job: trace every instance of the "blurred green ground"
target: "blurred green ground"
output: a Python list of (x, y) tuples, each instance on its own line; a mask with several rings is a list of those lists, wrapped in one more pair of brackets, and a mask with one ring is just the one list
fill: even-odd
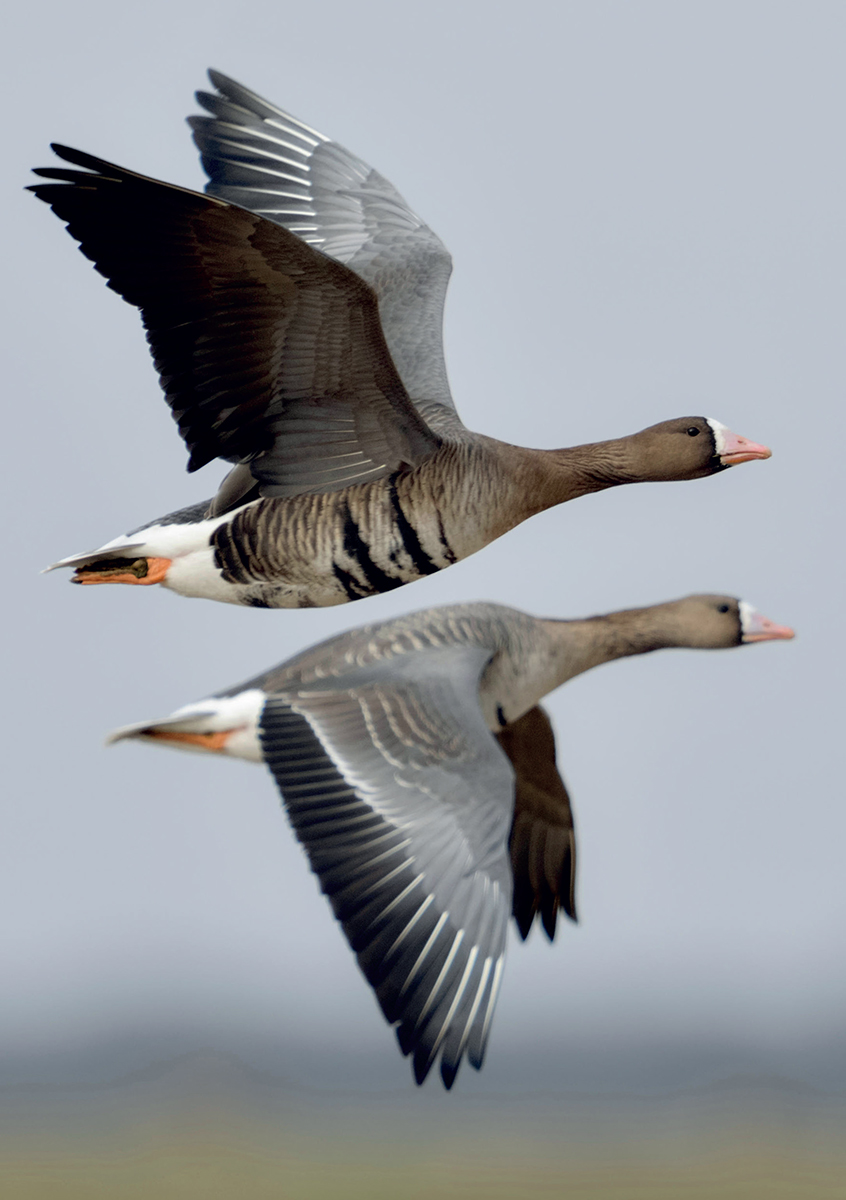
[(12, 1088), (0, 1094), (0, 1195), (6, 1200), (320, 1200), (337, 1197), (343, 1200), (559, 1200), (645, 1200), (680, 1197), (695, 1200), (846, 1200), (846, 1099), (784, 1079), (740, 1079), (664, 1096), (547, 1094), (446, 1096), (431, 1088), (421, 1092), (321, 1092), (258, 1072), (224, 1056), (198, 1054), (105, 1086)]
[(253, 1158), (197, 1144), (193, 1149), (150, 1148), (149, 1157), (128, 1158), (120, 1162), (73, 1158), (40, 1165), (37, 1170), (12, 1163), (4, 1168), (3, 1185), (9, 1200), (44, 1200), (52, 1196), (64, 1200), (133, 1200), (155, 1196), (167, 1200), (281, 1200), (324, 1200), (330, 1196), (350, 1200), (468, 1200), (566, 1197), (573, 1200), (646, 1200), (652, 1197), (689, 1197), (693, 1200), (807, 1200), (811, 1197), (835, 1200), (846, 1196), (842, 1175), (823, 1171), (793, 1179), (774, 1174), (770, 1164), (752, 1160), (666, 1170), (638, 1167), (610, 1170), (570, 1165), (478, 1169), (442, 1158), (435, 1167), (410, 1162), (404, 1167), (378, 1169), (321, 1166), (302, 1162)]

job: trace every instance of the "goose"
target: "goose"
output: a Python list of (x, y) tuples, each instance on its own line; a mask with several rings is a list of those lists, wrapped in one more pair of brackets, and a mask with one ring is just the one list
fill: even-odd
[(614, 659), (668, 647), (720, 648), (793, 636), (793, 631), (766, 619), (749, 604), (727, 596), (695, 595), (681, 600), (579, 620), (540, 619), (494, 603), (474, 603), (431, 608), (334, 636), (255, 678), (154, 721), (121, 727), (108, 740), (136, 739), (266, 763), (278, 786), (291, 824), (405, 1056), (411, 1054), (415, 1080), (421, 1084), (439, 1055), (442, 1081), (451, 1088), (463, 1056), (481, 1068), (502, 972), (509, 915), (525, 940), (537, 918), (552, 941), (559, 908), (575, 921), (575, 839), (570, 801), (556, 764), (553, 728), (538, 701), (576, 675)]
[(112, 289), (140, 309), (162, 388), (189, 451), (189, 472), (219, 457), (231, 466), (216, 495), (47, 568), (69, 567), (77, 584), (160, 584), (178, 594), (258, 607), (325, 607), (385, 592), (438, 571), (477, 551), (535, 513), (592, 492), (631, 482), (697, 479), (771, 454), (769, 449), (731, 432), (717, 420), (696, 416), (661, 422), (630, 436), (563, 449), (537, 450), (506, 444), (464, 428), (450, 396), (442, 348), (442, 313), (451, 260), (444, 246), (385, 179), (343, 148), (216, 71), (209, 74), (218, 92), (197, 97), (212, 115), (191, 120), (210, 180), (207, 196), (143, 176), (80, 151), (54, 144), (58, 157), (82, 169), (40, 168), (32, 192), (50, 206)]

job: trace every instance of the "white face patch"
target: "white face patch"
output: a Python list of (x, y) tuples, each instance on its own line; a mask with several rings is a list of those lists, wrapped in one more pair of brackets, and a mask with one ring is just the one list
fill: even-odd
[(716, 455), (721, 456), (725, 451), (725, 438), (724, 434), (729, 431), (727, 427), (715, 419), (710, 418), (706, 418), (707, 423), (711, 429), (714, 437)]
[(751, 632), (754, 620), (758, 614), (758, 610), (748, 602), (744, 600), (739, 600), (739, 605), (741, 632), (742, 638)]

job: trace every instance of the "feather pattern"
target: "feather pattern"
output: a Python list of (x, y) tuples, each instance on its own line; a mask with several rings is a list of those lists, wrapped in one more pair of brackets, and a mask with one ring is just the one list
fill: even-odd
[(557, 769), (552, 725), (537, 701), (569, 679), (606, 661), (676, 645), (727, 649), (749, 639), (791, 638), (792, 634), (731, 597), (692, 596), (680, 601), (575, 621), (542, 620), (495, 604), (470, 604), (431, 609), (339, 634), (247, 682), (181, 709), (162, 721), (129, 725), (113, 736), (158, 739), (191, 749), (211, 750), (266, 763), (276, 779), (291, 823), (405, 1055), (411, 1055), (416, 1080), (421, 1083), (438, 1059), (444, 1084), (451, 1086), (463, 1057), (481, 1066), (502, 972), (507, 922), (512, 912), (524, 939), (538, 916), (551, 941), (559, 906), (574, 920), (575, 843), (569, 798)]
[(390, 590), (463, 559), (539, 511), (597, 490), (639, 481), (699, 478), (770, 453), (709, 419), (695, 417), (660, 423), (626, 438), (556, 450), (529, 450), (466, 431), (452, 408), (443, 363), (440, 325), (450, 256), (388, 182), (342, 148), (222, 75), (211, 74), (219, 94), (200, 96), (211, 115), (192, 122), (211, 178), (207, 196), (162, 183), (64, 146), (53, 149), (77, 168), (42, 168), (33, 191), (54, 210), (113, 289), (140, 308), (163, 389), (190, 452), (191, 471), (218, 457), (235, 465), (197, 520), (197, 505), (148, 523), (140, 530), (54, 564), (74, 568), (76, 583), (158, 583), (183, 595), (260, 607), (306, 607), (338, 604)]
[(141, 310), (153, 356), (169, 404), (190, 452), (189, 471), (217, 458), (246, 463), (264, 495), (281, 496), (312, 492), (330, 492), (417, 464), (435, 451), (440, 443), (410, 403), (386, 347), (373, 290), (349, 269), (314, 250), (286, 229), (225, 202), (154, 180), (67, 147), (53, 146), (60, 157), (86, 169), (44, 168), (35, 172), (49, 181), (31, 189), (55, 211), (112, 288)]
[(498, 987), (511, 901), (511, 878), (505, 847), (513, 801), (513, 775), (506, 758), (490, 736), (477, 703), (479, 677), (492, 652), (478, 646), (450, 646), (360, 667), (344, 674), (341, 690), (337, 681), (270, 695), (260, 720), (262, 752), (276, 779), (293, 826), (388, 1021), (395, 1025), (403, 1053), (412, 1055), (415, 1078), (421, 1083), (440, 1054), (442, 1079), (450, 1087), (465, 1052), (475, 1067), (481, 1066)]
[(345, 263), (374, 288), (388, 348), (410, 397), (429, 424), (439, 432), (453, 432), (459, 425), (447, 380), (442, 337), (443, 312), (452, 259), (441, 241), (411, 209), (391, 183), (358, 157), (217, 70), (208, 72), (216, 93), (197, 92), (197, 101), (212, 115), (188, 118), (209, 179), (206, 192), (251, 210), (280, 225), (339, 262)]

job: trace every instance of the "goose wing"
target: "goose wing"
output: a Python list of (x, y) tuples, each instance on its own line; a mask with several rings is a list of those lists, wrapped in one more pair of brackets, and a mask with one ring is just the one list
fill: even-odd
[(208, 71), (216, 93), (197, 92), (197, 102), (212, 115), (188, 118), (209, 179), (206, 192), (251, 210), (288, 229), (335, 260), (346, 264), (375, 289), (387, 345), (404, 385), (419, 411), (436, 429), (447, 431), (458, 423), (447, 379), (442, 340), (443, 311), (452, 258), (438, 237), (415, 215), (391, 183), (359, 158), (220, 72)]
[(114, 290), (140, 309), (162, 387), (190, 452), (189, 471), (217, 458), (246, 465), (265, 496), (331, 491), (418, 464), (440, 443), (410, 403), (385, 344), (374, 293), (353, 271), (315, 250), (286, 229), (224, 201), (150, 179), (78, 151), (54, 145), (58, 156), (87, 170), (47, 168), (34, 172), (49, 181), (31, 187), (40, 200), (47, 202)]
[(336, 679), (269, 696), (259, 724), (264, 756), (279, 786), (292, 824), (388, 1021), (396, 1026), (402, 1052), (412, 1055), (416, 1080), (421, 1083), (440, 1054), (442, 1080), (451, 1087), (464, 1052), (474, 1067), (481, 1066), (500, 980), (511, 901), (511, 875), (506, 846), (513, 807), (513, 771), (485, 725), (479, 703), (479, 679), (492, 651), (478, 647), (449, 646), (366, 666)]
[(515, 771), (515, 806), (510, 838), (510, 854), (514, 881), (513, 914), (524, 941), (538, 915), (550, 940), (554, 938), (558, 908), (562, 908), (570, 919), (576, 920), (575, 897), (576, 848), (572, 810), (568, 793), (556, 765), (554, 733), (548, 716), (542, 707), (536, 706), (495, 735)]

